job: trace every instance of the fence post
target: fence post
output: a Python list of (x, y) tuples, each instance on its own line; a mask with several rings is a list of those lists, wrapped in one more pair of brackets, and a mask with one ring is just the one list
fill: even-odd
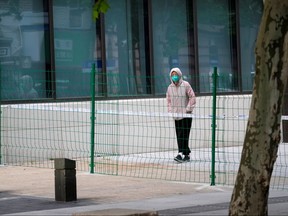
[(92, 64), (91, 77), (90, 82), (91, 100), (91, 117), (90, 115), (91, 123), (91, 140), (90, 147), (91, 145), (90, 152), (90, 173), (94, 173), (94, 165), (95, 167), (94, 160), (95, 142), (94, 143), (95, 121), (95, 64), (96, 63)]
[(212, 158), (211, 165), (211, 176), (210, 174), (211, 182), (211, 186), (214, 186), (215, 184), (215, 147), (215, 141), (216, 129), (217, 125), (216, 124), (216, 106), (217, 82), (217, 78), (218, 76), (217, 71), (217, 67), (214, 67), (213, 72), (213, 76), (212, 74), (213, 80), (213, 86), (212, 93), (213, 97), (212, 104), (213, 102), (212, 109), (212, 146), (212, 152), (211, 160)]

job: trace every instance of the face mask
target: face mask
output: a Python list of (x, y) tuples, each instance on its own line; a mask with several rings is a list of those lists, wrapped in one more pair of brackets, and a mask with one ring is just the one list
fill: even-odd
[(180, 78), (179, 77), (178, 75), (173, 75), (171, 78), (174, 82), (178, 82)]

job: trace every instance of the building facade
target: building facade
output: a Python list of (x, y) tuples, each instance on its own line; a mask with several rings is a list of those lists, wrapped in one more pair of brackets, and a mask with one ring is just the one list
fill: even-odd
[(235, 94), (249, 93), (252, 89), (255, 59), (254, 54), (254, 46), (263, 9), (263, 0), (128, 0), (108, 0), (110, 7), (107, 13), (101, 15), (97, 21), (93, 21), (92, 17), (94, 0), (0, 0), (0, 51), (1, 73), (1, 103), (19, 103), (31, 101), (81, 100), (90, 98), (91, 67), (94, 63), (96, 67), (96, 97), (106, 99), (117, 97), (160, 97), (165, 95), (167, 87), (170, 83), (169, 72), (172, 67), (179, 67), (182, 71), (185, 79), (190, 82), (193, 88), (198, 95), (211, 93), (211, 75), (213, 67), (217, 67), (219, 78), (218, 86), (219, 92)]

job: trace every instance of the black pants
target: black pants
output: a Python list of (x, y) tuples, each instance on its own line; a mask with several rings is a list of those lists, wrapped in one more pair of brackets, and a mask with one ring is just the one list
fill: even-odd
[(183, 155), (189, 155), (191, 151), (190, 152), (189, 143), (189, 138), (192, 122), (192, 118), (186, 118), (179, 120), (175, 120), (176, 136), (177, 136), (178, 152), (181, 153), (182, 151)]

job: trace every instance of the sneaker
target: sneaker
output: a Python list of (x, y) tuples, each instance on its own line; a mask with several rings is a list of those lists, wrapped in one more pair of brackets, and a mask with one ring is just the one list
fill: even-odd
[(190, 157), (187, 155), (186, 154), (183, 160), (183, 162), (189, 162), (190, 161)]
[(180, 163), (184, 162), (183, 161), (182, 157), (179, 153), (174, 159), (176, 161)]

